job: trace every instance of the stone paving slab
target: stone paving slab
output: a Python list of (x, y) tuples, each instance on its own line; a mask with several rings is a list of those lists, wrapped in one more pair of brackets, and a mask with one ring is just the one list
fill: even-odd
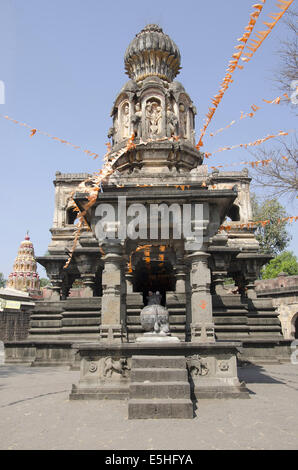
[(244, 367), (239, 369), (240, 379), (246, 381), (251, 394), (251, 400), (230, 399), (200, 400), (197, 405), (196, 418), (190, 419), (128, 420), (128, 410), (127, 401), (71, 401), (68, 398), (73, 383), (78, 383), (79, 371), (69, 371), (66, 367), (46, 368), (31, 368), (27, 366), (11, 366), (0, 364), (0, 449), (86, 449), (121, 450), (216, 449), (298, 449), (298, 365), (288, 364)]

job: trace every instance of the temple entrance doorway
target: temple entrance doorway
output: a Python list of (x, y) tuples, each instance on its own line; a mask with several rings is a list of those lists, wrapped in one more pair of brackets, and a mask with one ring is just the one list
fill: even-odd
[(139, 292), (143, 294), (143, 300), (145, 307), (147, 304), (147, 299), (149, 291), (155, 292), (159, 291), (162, 296), (161, 304), (165, 306), (166, 302), (166, 291), (175, 291), (175, 277), (172, 264), (169, 262), (162, 263), (154, 262), (147, 263), (142, 260), (137, 265), (134, 272), (133, 288), (134, 292)]

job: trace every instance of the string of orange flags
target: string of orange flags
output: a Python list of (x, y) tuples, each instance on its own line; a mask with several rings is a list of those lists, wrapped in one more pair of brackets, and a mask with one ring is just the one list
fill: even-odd
[(233, 82), (232, 77), (234, 71), (238, 68), (243, 68), (243, 66), (239, 65), (239, 61), (242, 55), (245, 48), (246, 44), (249, 39), (251, 35), (257, 20), (262, 10), (266, 0), (261, 0), (261, 2), (252, 6), (256, 10), (250, 14), (250, 19), (248, 24), (245, 28), (245, 31), (241, 37), (237, 40), (240, 44), (234, 47), (238, 50), (232, 55), (232, 59), (229, 61), (229, 65), (226, 71), (226, 74), (222, 81), (218, 94), (213, 97), (212, 102), (213, 106), (209, 107), (209, 110), (207, 114), (203, 128), (202, 128), (200, 137), (197, 145), (197, 149), (203, 146), (203, 138), (210, 123), (223, 97), (229, 86)]
[(234, 222), (232, 225), (226, 224), (228, 225), (221, 225), (219, 228), (220, 231), (224, 231), (228, 232), (235, 228), (239, 228), (242, 229), (245, 227), (249, 228), (253, 228), (257, 225), (262, 225), (262, 227), (264, 227), (272, 223), (278, 223), (278, 224), (286, 222), (292, 223), (297, 221), (298, 220), (298, 216), (289, 216), (287, 217), (276, 220), (278, 221), (272, 221), (269, 219), (261, 221), (256, 221), (245, 223), (235, 224)]
[(247, 45), (247, 49), (252, 52), (245, 52), (243, 55), (246, 57), (241, 57), (241, 60), (246, 63), (249, 62), (255, 53), (264, 41), (268, 36), (277, 23), (282, 17), (293, 2), (295, 0), (279, 0), (277, 3), (277, 7), (282, 11), (268, 16), (275, 21), (271, 22), (272, 23), (267, 22), (263, 22), (264, 25), (267, 26), (267, 30), (262, 31), (258, 31), (255, 35), (257, 39), (251, 39), (250, 45)]
[(33, 127), (25, 123), (21, 122), (6, 115), (1, 115), (3, 118), (15, 123), (21, 126), (28, 128), (30, 131), (30, 137), (32, 137), (36, 134), (38, 133), (48, 137), (56, 141), (71, 147), (75, 149), (80, 150), (84, 153), (95, 158), (98, 158), (98, 154), (82, 147), (78, 145), (75, 145), (68, 141), (64, 139), (59, 138), (39, 129)]
[(103, 168), (99, 171), (94, 173), (93, 175), (78, 185), (78, 190), (85, 191), (89, 194), (87, 203), (82, 210), (78, 207), (73, 198), (76, 189), (72, 192), (70, 197), (72, 203), (70, 207), (72, 207), (74, 211), (78, 213), (78, 225), (75, 227), (73, 244), (66, 262), (63, 268), (67, 268), (71, 261), (81, 233), (85, 225), (89, 231), (91, 230), (86, 218), (87, 211), (93, 206), (97, 199), (99, 191), (102, 191), (101, 182), (114, 172), (113, 165), (122, 154), (135, 147), (134, 140), (136, 135), (132, 134), (127, 143), (126, 147), (115, 153), (111, 154), (109, 145), (108, 147), (108, 151), (105, 155)]
[[(243, 65), (239, 65), (240, 58), (245, 63), (249, 62), (257, 50), (268, 36), (277, 23), (282, 17), (293, 2), (295, 0), (279, 0), (277, 6), (282, 12), (270, 15), (269, 15), (274, 21), (270, 23), (264, 22), (268, 29), (264, 31), (260, 31), (256, 33), (257, 40), (251, 38), (251, 43), (247, 44), (253, 31), (256, 22), (262, 10), (266, 0), (261, 0), (262, 3), (252, 5), (257, 11), (252, 13), (250, 21), (248, 25), (245, 29), (246, 31), (241, 38), (237, 39), (241, 44), (235, 47), (239, 51), (232, 55), (232, 60), (229, 61), (229, 66), (226, 72), (227, 72), (222, 82), (219, 92), (212, 100), (213, 106), (209, 108), (201, 133), (197, 147), (198, 149), (203, 146), (203, 138), (219, 104), (221, 101), (225, 92), (228, 88), (229, 84), (233, 82), (232, 75), (236, 68), (243, 69)], [(243, 52), (246, 46), (250, 52)]]
[[(256, 112), (261, 109), (261, 107), (254, 104), (250, 106), (252, 111), (245, 113), (242, 110), (239, 120), (240, 120), (244, 119), (248, 117), (252, 118), (254, 117)], [(281, 102), (290, 100), (290, 99), (287, 93), (286, 93), (281, 96), (279, 96), (273, 100), (269, 100), (263, 99), (264, 102), (268, 104), (280, 104)], [(221, 128), (214, 132), (210, 133), (209, 134), (210, 138), (215, 136), (219, 133), (229, 128), (237, 122), (237, 120), (234, 120), (224, 127)]]
[[(79, 185), (78, 189), (86, 191), (90, 193), (88, 199), (88, 205), (85, 211), (81, 212), (73, 200), (72, 209), (78, 213), (78, 222), (76, 229), (79, 233), (84, 226), (88, 225), (84, 217), (87, 211), (96, 200), (98, 193), (101, 189), (101, 181), (113, 173), (112, 167), (116, 160), (128, 150), (131, 150), (141, 145), (146, 145), (151, 142), (162, 141), (180, 141), (180, 136), (164, 137), (157, 139), (149, 139), (145, 141), (141, 140), (136, 145), (134, 133), (128, 140), (127, 145), (117, 152), (111, 153), (111, 142), (106, 143), (107, 151), (103, 158), (104, 160), (104, 166), (102, 170), (94, 173), (92, 177), (83, 182)], [(247, 144), (241, 144), (228, 147), (221, 147), (212, 154), (206, 152), (204, 155), (206, 159), (215, 154), (222, 151), (241, 147), (246, 148), (250, 146), (259, 145), (269, 139), (289, 134), (280, 130), (279, 134), (266, 136), (266, 137)], [(245, 161), (224, 164), (210, 167), (213, 170), (228, 167), (242, 165), (249, 165), (254, 168), (260, 165), (264, 166), (269, 164), (273, 160), (269, 159), (263, 159), (265, 160)], [(30, 137), (39, 132), (47, 136), (52, 136), (45, 132), (34, 129), (30, 126), (7, 116), (3, 116), (7, 119), (30, 129), (31, 131)], [(262, 100), (271, 104), (277, 104), (281, 101), (282, 97), (278, 97), (273, 100)], [(55, 138), (55, 140), (68, 144), (75, 148), (81, 148), (61, 139)], [(184, 191), (190, 185), (175, 185), (175, 187)], [(136, 184), (137, 187), (153, 186), (149, 184)], [(85, 151), (96, 158), (100, 155), (88, 151)], [(260, 108), (255, 105), (251, 105), (254, 112)], [(250, 115), (252, 113), (243, 114), (242, 112), (240, 119)], [(120, 189), (124, 185), (116, 184)], [(288, 157), (282, 157), (286, 162)], [(207, 186), (203, 181), (202, 187)], [(286, 94), (282, 96), (289, 97)]]
[[(104, 179), (109, 174), (106, 174), (107, 168), (111, 171), (110, 159), (113, 163), (128, 150), (132, 150), (139, 146), (146, 145), (151, 142), (170, 141), (179, 141), (181, 137), (173, 135), (172, 137), (164, 137), (157, 139), (147, 139), (146, 141), (140, 140), (136, 145), (135, 140), (135, 136), (133, 133), (128, 140), (127, 145), (117, 152), (111, 153), (111, 143), (109, 142), (105, 144), (107, 147), (107, 151), (103, 158), (104, 162), (104, 168), (97, 173), (93, 173), (98, 176), (102, 175)], [(2, 117), (22, 126), (29, 128), (31, 132), (30, 138), (38, 132), (51, 138), (58, 142), (71, 146), (72, 148), (82, 150), (82, 151), (95, 159), (99, 157), (99, 154), (88, 150), (83, 150), (82, 146), (75, 145), (63, 139), (61, 139), (41, 130), (33, 128), (27, 124), (14, 119), (8, 116), (2, 116)], [(245, 144), (241, 144), (230, 146), (222, 147), (211, 153), (206, 152), (204, 155), (206, 159), (215, 154), (227, 150), (232, 150), (236, 148), (247, 148), (247, 147), (259, 145), (270, 139), (287, 135), (292, 131), (287, 132), (281, 131), (277, 134), (273, 135), (269, 135), (261, 139), (257, 139), (256, 141)], [(253, 105), (251, 107), (253, 111), (245, 114), (241, 112), (240, 120), (241, 119), (254, 116), (253, 115), (260, 107)], [(273, 100), (262, 100), (267, 103), (274, 104), (279, 104), (282, 98), (283, 97), (278, 97)], [(225, 129), (223, 128), (212, 134), (212, 136)], [(226, 128), (234, 124), (237, 121), (232, 121)], [(250, 162), (242, 162), (238, 164), (250, 164)], [(287, 99), (289, 99), (287, 93), (283, 95)]]
[(205, 158), (209, 158), (209, 157), (214, 155), (215, 154), (223, 151), (232, 150), (238, 148), (245, 148), (253, 146), (257, 146), (262, 144), (270, 139), (276, 138), (280, 136), (284, 136), (289, 135), (290, 132), (292, 132), (293, 131), (284, 132), (285, 131), (281, 131), (276, 134), (271, 134), (259, 139), (255, 140), (255, 141), (243, 144), (237, 144), (237, 145), (221, 147), (213, 152), (214, 153), (209, 153), (207, 152), (204, 154)]

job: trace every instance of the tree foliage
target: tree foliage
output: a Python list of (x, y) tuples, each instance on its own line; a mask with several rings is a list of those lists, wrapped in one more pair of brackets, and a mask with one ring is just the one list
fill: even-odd
[[(250, 151), (255, 160), (262, 160), (269, 159), (273, 160), (266, 166), (258, 166), (253, 169), (252, 174), (256, 183), (261, 186), (269, 189), (269, 193), (275, 196), (285, 195), (291, 198), (297, 197), (298, 193), (298, 163), (297, 136), (288, 144), (280, 143), (276, 148), (269, 151), (261, 148), (255, 151)], [(278, 65), (278, 69), (275, 75), (275, 81), (279, 91), (283, 94), (287, 94), (290, 99), (280, 101), (287, 104), (292, 110), (297, 111), (298, 107), (298, 20), (298, 11), (293, 8), (288, 10), (284, 17), (284, 22), (287, 27), (287, 35), (285, 39), (280, 40), (281, 48), (276, 52), (279, 58)]]
[(276, 74), (276, 81), (281, 92), (289, 94), (289, 96), (293, 94), (294, 88), (292, 82), (297, 81), (298, 59), (298, 12), (293, 8), (286, 12), (283, 20), (287, 27), (288, 35), (286, 39), (280, 41), (281, 47), (277, 52), (280, 60), (278, 70)]
[(3, 287), (5, 287), (6, 283), (6, 279), (5, 281), (3, 273), (0, 273), (0, 288)]
[(269, 279), (277, 277), (281, 272), (285, 272), (289, 275), (298, 275), (298, 262), (297, 258), (293, 253), (289, 251), (285, 251), (277, 256), (269, 262), (266, 266), (262, 268), (261, 275), (262, 279)]
[(47, 278), (41, 278), (40, 281), (40, 287), (45, 287), (49, 285), (50, 284), (50, 280)]
[(286, 227), (288, 223), (284, 222), (278, 222), (278, 219), (281, 219), (287, 216), (285, 208), (275, 199), (271, 199), (265, 200), (262, 204), (258, 201), (256, 196), (252, 194), (252, 201), (253, 221), (260, 221), (270, 220), (269, 224), (263, 226), (258, 224), (255, 234), (257, 239), (260, 244), (260, 249), (262, 253), (267, 253), (276, 256), (287, 247), (291, 239)]
[(271, 159), (271, 162), (267, 165), (254, 167), (252, 172), (254, 181), (258, 185), (269, 189), (269, 194), (276, 196), (280, 196), (285, 195), (291, 198), (297, 197), (298, 193), (298, 163), (297, 136), (294, 137), (290, 143), (280, 142), (280, 144), (277, 148), (269, 150), (261, 148), (254, 152), (250, 152), (256, 160), (262, 160)]

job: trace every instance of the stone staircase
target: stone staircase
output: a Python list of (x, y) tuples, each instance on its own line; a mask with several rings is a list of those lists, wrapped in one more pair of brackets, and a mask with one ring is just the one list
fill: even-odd
[(30, 320), (29, 339), (41, 339), (78, 340), (97, 340), (99, 334), (101, 319), (101, 297), (94, 297), (86, 299), (76, 298), (58, 302), (36, 302), (36, 306), (34, 311), (31, 316)]
[(186, 366), (186, 360), (184, 356), (132, 356), (131, 375), (131, 381), (129, 391), (128, 414), (129, 419), (146, 419), (150, 418), (157, 419), (163, 418), (167, 419), (171, 418), (188, 419), (193, 418), (193, 406), (190, 396), (190, 385), (188, 381), (188, 374)]

